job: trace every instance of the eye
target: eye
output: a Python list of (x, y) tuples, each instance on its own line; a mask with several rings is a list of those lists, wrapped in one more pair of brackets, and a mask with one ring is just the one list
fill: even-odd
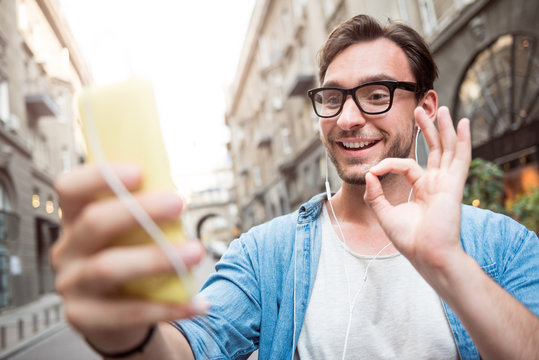
[(367, 100), (376, 102), (381, 101), (386, 101), (390, 98), (389, 93), (380, 91), (378, 91), (370, 94)]
[(368, 103), (376, 105), (379, 104), (387, 104), (390, 100), (390, 92), (388, 88), (384, 86), (378, 85), (372, 85), (370, 86), (366, 86), (361, 88), (357, 90), (356, 95), (359, 101)]
[(324, 107), (333, 108), (340, 107), (341, 105), (342, 97), (342, 93), (338, 91), (332, 90), (323, 90), (325, 91), (321, 91), (321, 103), (322, 103)]

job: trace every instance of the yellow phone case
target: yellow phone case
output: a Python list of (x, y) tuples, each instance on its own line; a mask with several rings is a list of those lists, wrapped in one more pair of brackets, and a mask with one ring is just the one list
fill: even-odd
[[(105, 86), (95, 86), (85, 89), (79, 99), (79, 109), (81, 114), (84, 135), (88, 146), (88, 161), (94, 163), (99, 160), (96, 155), (95, 142), (89, 141), (89, 126), (96, 125), (91, 129), (95, 131), (107, 162), (126, 162), (138, 164), (143, 172), (143, 181), (140, 190), (175, 190), (171, 176), (168, 158), (162, 138), (154, 95), (150, 80), (140, 77), (135, 77), (123, 82)], [(193, 277), (189, 273), (180, 280), (176, 274), (156, 275), (139, 278), (125, 283), (121, 289), (123, 293), (138, 297), (167, 302), (187, 302), (193, 294)], [(152, 239), (143, 229), (137, 228), (113, 240), (112, 246), (126, 246), (151, 243)], [(158, 225), (172, 243), (185, 240), (181, 219)]]

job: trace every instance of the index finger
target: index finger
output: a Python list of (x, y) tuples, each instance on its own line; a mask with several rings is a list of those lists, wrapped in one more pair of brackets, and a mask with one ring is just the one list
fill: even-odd
[[(59, 202), (62, 209), (62, 220), (69, 222), (78, 215), (83, 207), (88, 203), (96, 199), (99, 195), (110, 191), (109, 187), (97, 166), (92, 164), (86, 164), (67, 173), (61, 174), (55, 181), (55, 188), (59, 197)], [(142, 180), (142, 176), (140, 168), (133, 164), (122, 163), (110, 164), (111, 169), (125, 186), (128, 190), (133, 190), (140, 186)]]
[(417, 107), (414, 112), (414, 116), (424, 135), (425, 140), (429, 148), (428, 164), (428, 168), (439, 168), (441, 160), (442, 151), (442, 147), (439, 133), (436, 127), (432, 121), (426, 116), (425, 111), (421, 107)]

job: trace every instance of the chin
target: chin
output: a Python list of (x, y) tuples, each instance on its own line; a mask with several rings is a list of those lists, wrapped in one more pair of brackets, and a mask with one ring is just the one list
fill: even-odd
[(355, 185), (364, 186), (366, 185), (366, 181), (364, 176), (351, 176), (349, 177), (341, 178), (344, 183), (351, 185)]
[(341, 166), (336, 166), (336, 169), (338, 174), (342, 181), (348, 184), (355, 185), (365, 185), (366, 183), (365, 176), (366, 172), (357, 170), (355, 171), (352, 170), (348, 171), (344, 170)]

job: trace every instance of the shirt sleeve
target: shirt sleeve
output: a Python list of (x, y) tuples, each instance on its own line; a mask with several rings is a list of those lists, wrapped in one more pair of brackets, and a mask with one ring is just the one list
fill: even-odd
[(539, 317), (539, 239), (535, 232), (529, 230), (512, 220), (508, 220), (509, 223), (506, 228), (508, 232), (504, 238), (507, 244), (505, 251), (501, 253), (502, 259), (499, 268), (500, 274), (500, 285)]
[(260, 300), (259, 280), (256, 253), (253, 248), (255, 243), (249, 238), (253, 235), (247, 233), (232, 242), (227, 251), (216, 265), (216, 272), (211, 275), (203, 287), (199, 295), (204, 297), (210, 302), (211, 306), (207, 316), (173, 322), (172, 324), (185, 335), (191, 347), (196, 359), (247, 359), (251, 353), (257, 349), (260, 330), (260, 315), (261, 311)]

